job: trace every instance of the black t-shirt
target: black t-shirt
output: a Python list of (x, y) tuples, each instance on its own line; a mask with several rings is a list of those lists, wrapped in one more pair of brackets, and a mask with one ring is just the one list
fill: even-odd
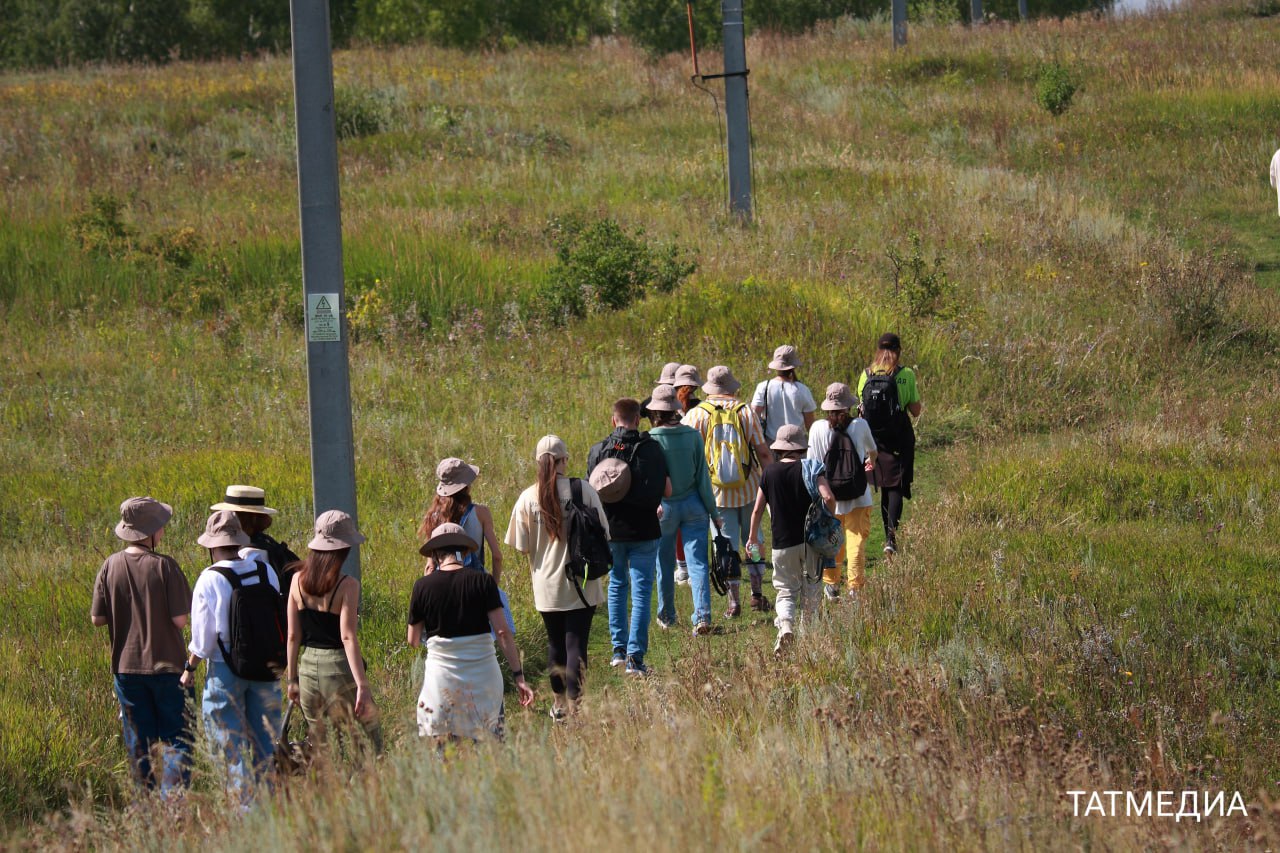
[(760, 487), (764, 494), (770, 511), (773, 548), (786, 548), (804, 544), (804, 524), (811, 500), (803, 478), (803, 467), (801, 461), (772, 463), (764, 468)]
[(498, 586), (491, 575), (482, 571), (464, 568), (455, 570), (437, 570), (417, 580), (412, 591), (407, 624), (424, 624), (423, 637), (453, 638), (487, 634), (491, 631), (488, 615), (490, 611), (503, 609)]

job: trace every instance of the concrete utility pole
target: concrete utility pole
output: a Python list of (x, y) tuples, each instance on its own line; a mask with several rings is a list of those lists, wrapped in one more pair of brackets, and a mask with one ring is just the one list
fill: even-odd
[(744, 222), (750, 222), (752, 217), (752, 201), (747, 69), (745, 55), (745, 39), (742, 0), (722, 0), (726, 113), (729, 180), (729, 209)]
[(1018, 0), (1018, 8), (1020, 20), (1025, 21), (1029, 18), (1028, 10), (1028, 0)]
[(982, 0), (971, 0), (971, 23), (976, 24), (980, 24), (984, 21)]
[(906, 0), (892, 0), (892, 35), (894, 48), (907, 45), (907, 5)]
[[(344, 329), (345, 306), (332, 60), (328, 0), (290, 0), (293, 52), (303, 284), (306, 312), (307, 354), (314, 512), (339, 509), (357, 518), (349, 365)], [(359, 548), (352, 549), (343, 569), (360, 579)]]

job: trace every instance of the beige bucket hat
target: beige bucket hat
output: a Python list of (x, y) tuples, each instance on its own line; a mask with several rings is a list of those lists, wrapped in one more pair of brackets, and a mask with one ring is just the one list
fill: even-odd
[(706, 382), (701, 386), (703, 392), (709, 395), (715, 395), (730, 396), (735, 395), (742, 385), (733, 375), (729, 367), (720, 365), (710, 368)]
[(808, 449), (807, 436), (802, 426), (794, 424), (784, 424), (778, 431), (775, 439), (770, 446), (771, 450), (788, 451), (804, 451)]
[(691, 364), (686, 364), (680, 366), (675, 375), (672, 385), (675, 387), (692, 386), (696, 387), (701, 386), (703, 381), (697, 367)]
[(164, 528), (173, 515), (172, 506), (149, 497), (131, 497), (122, 502), (120, 506), (121, 519), (114, 528), (115, 535), (122, 540), (128, 542), (138, 542), (149, 538)]
[(198, 544), (206, 548), (229, 547), (243, 547), (250, 543), (249, 537), (244, 533), (239, 520), (234, 511), (228, 510), (219, 510), (210, 515), (206, 524), (205, 532), (199, 536), (197, 540)]
[(455, 550), (475, 551), (480, 546), (464, 530), (460, 525), (454, 523), (446, 522), (433, 529), (430, 538), (420, 547), (419, 554), (426, 556), (437, 550), (457, 551)]
[(824, 399), (820, 408), (825, 411), (835, 411), (850, 410), (856, 407), (857, 401), (848, 385), (844, 383), (836, 382), (827, 386)]
[(337, 509), (324, 511), (316, 520), (313, 537), (307, 547), (312, 550), (330, 551), (353, 547), (366, 541), (366, 537), (358, 531), (355, 522), (349, 514)]
[(548, 434), (540, 439), (537, 445), (535, 453), (535, 461), (545, 455), (549, 455), (556, 459), (569, 459), (569, 454), (566, 446), (561, 438), (553, 434)]
[(250, 512), (275, 516), (279, 511), (265, 505), (265, 491), (260, 488), (248, 485), (228, 485), (223, 500), (210, 506), (210, 510), (229, 510), (237, 512)]
[(480, 471), (478, 467), (470, 465), (460, 458), (449, 457), (443, 460), (438, 464), (436, 471), (438, 482), (436, 489), (436, 494), (442, 497), (447, 497), (462, 491), (475, 481)]
[(799, 368), (802, 364), (798, 357), (797, 349), (791, 345), (781, 345), (775, 349), (772, 360), (768, 363), (768, 368), (773, 370), (782, 371), (793, 370)]
[(647, 408), (652, 412), (671, 412), (679, 410), (679, 405), (674, 386), (668, 385), (661, 385), (654, 388)]
[(673, 384), (677, 372), (681, 366), (679, 362), (671, 362), (665, 364), (662, 369), (657, 384), (662, 385), (669, 385)]

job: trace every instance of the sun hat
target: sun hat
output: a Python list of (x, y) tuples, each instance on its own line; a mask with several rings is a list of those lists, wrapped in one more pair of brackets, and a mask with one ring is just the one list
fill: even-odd
[(674, 386), (668, 385), (660, 385), (654, 389), (647, 407), (652, 412), (671, 412), (679, 410), (679, 405)]
[(656, 384), (663, 385), (669, 385), (673, 384), (677, 372), (681, 366), (677, 361), (664, 364), (659, 378)]
[(432, 552), (440, 550), (454, 551), (458, 550), (473, 551), (477, 550), (479, 546), (464, 530), (460, 525), (454, 523), (446, 522), (433, 529), (430, 538), (419, 548), (419, 553), (424, 556), (429, 556)]
[(265, 491), (257, 487), (246, 485), (228, 485), (223, 500), (210, 506), (210, 510), (228, 510), (238, 512), (250, 512), (276, 516), (278, 510), (265, 506)]
[(447, 497), (462, 491), (468, 487), (477, 477), (479, 473), (479, 468), (471, 465), (459, 458), (451, 457), (443, 460), (438, 464), (436, 471), (438, 482), (436, 489), (436, 495), (443, 497)]
[(791, 345), (781, 345), (775, 349), (772, 360), (767, 365), (769, 369), (780, 371), (785, 371), (798, 369), (801, 365), (796, 348)]
[(549, 455), (556, 459), (568, 459), (569, 454), (566, 446), (561, 438), (553, 434), (548, 434), (540, 439), (537, 445), (535, 453), (535, 461), (545, 455)]
[(114, 528), (115, 535), (125, 542), (138, 542), (151, 537), (165, 526), (172, 516), (173, 510), (171, 506), (149, 497), (131, 497), (122, 502), (120, 506), (121, 519)]
[(827, 386), (824, 399), (820, 408), (825, 411), (835, 411), (848, 410), (853, 408), (858, 404), (847, 383), (835, 382)]
[(312, 550), (332, 551), (355, 546), (366, 541), (366, 537), (358, 531), (354, 520), (348, 513), (336, 509), (323, 512), (315, 521), (314, 535), (307, 547)]
[(779, 429), (773, 442), (770, 446), (771, 450), (788, 451), (804, 451), (808, 449), (807, 438), (802, 426), (795, 424), (784, 424)]
[(900, 338), (897, 334), (890, 332), (885, 332), (878, 340), (877, 345), (879, 349), (887, 350), (895, 352), (900, 352), (901, 348)]
[(231, 547), (242, 547), (250, 544), (249, 537), (244, 533), (239, 520), (234, 511), (228, 510), (220, 510), (211, 514), (207, 520), (205, 532), (198, 537), (197, 543), (206, 548)]
[(728, 366), (718, 365), (710, 368), (706, 382), (702, 386), (702, 391), (709, 395), (733, 396), (740, 389), (741, 384), (733, 375)]
[(697, 367), (691, 364), (686, 364), (680, 366), (675, 375), (672, 385), (675, 387), (692, 386), (696, 387), (702, 385), (702, 380)]

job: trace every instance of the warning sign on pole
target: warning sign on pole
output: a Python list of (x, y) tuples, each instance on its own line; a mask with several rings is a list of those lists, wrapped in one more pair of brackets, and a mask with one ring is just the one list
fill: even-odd
[(340, 297), (338, 293), (308, 293), (306, 320), (308, 342), (336, 342), (341, 340), (341, 326), (339, 309)]

